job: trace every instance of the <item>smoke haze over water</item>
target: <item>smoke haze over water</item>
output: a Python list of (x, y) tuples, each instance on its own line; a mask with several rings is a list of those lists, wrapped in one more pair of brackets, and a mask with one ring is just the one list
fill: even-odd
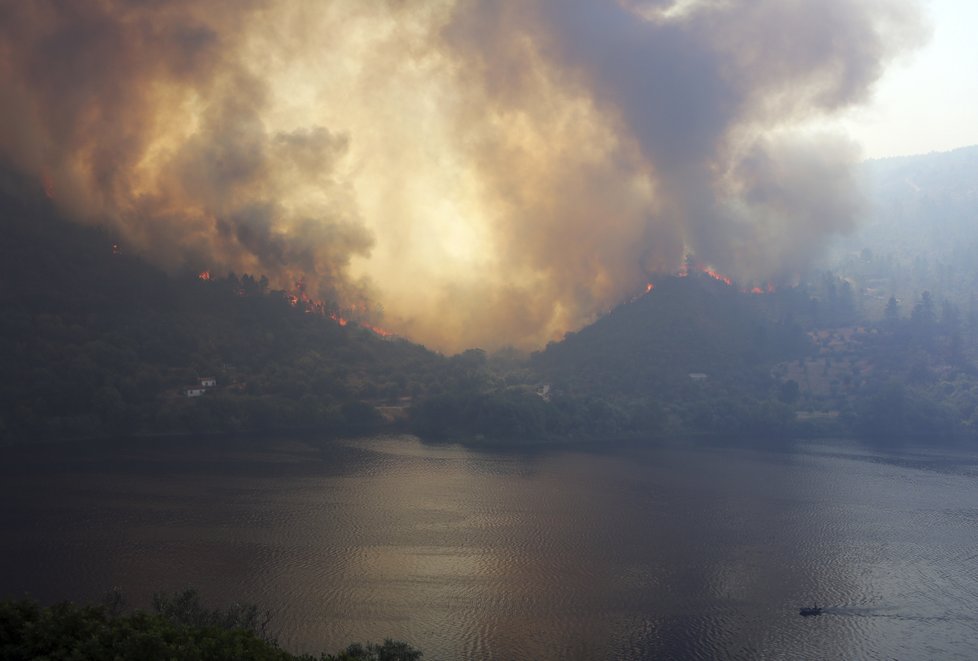
[(800, 271), (822, 239), (851, 227), (861, 200), (850, 171), (858, 151), (844, 136), (813, 133), (811, 123), (866, 100), (889, 59), (922, 39), (918, 7), (910, 0), (656, 0), (350, 1), (318, 2), (135, 0), (0, 2), (0, 161), (48, 182), (57, 204), (74, 219), (109, 224), (137, 251), (168, 268), (263, 274), (285, 289), (300, 279), (314, 296), (367, 311), (371, 321), (440, 350), (507, 344), (535, 347), (581, 325), (642, 288), (651, 273), (678, 270), (686, 254), (746, 282), (785, 279)]

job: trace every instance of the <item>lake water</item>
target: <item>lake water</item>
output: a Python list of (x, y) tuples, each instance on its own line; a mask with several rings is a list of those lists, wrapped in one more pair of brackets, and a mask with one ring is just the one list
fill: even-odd
[[(781, 449), (671, 446), (479, 452), (457, 446), (428, 446), (408, 436), (318, 443), (294, 441), (165, 441), (4, 449), (0, 455), (0, 597), (30, 594), (42, 601), (93, 600), (116, 586), (137, 606), (148, 606), (152, 592), (195, 586), (212, 605), (250, 600), (274, 611), (272, 627), (290, 651), (333, 651), (355, 640), (403, 639), (424, 650), (426, 659), (834, 658), (971, 659), (978, 657), (978, 454), (961, 451), (876, 451), (852, 445), (806, 444)], [(801, 618), (797, 608), (814, 600), (828, 608), (822, 617)]]

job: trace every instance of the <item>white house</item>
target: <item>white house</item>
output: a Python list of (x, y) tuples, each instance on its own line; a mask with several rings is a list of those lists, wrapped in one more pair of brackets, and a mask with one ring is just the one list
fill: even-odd
[(195, 386), (186, 388), (185, 393), (188, 398), (197, 397), (201, 396), (206, 392), (206, 388), (202, 387), (197, 387)]
[(204, 388), (216, 387), (217, 383), (216, 378), (212, 377), (200, 377), (200, 386)]

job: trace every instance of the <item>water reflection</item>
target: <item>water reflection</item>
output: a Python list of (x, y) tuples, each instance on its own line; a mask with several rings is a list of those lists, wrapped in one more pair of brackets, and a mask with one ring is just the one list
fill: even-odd
[[(455, 446), (427, 446), (407, 437), (337, 443), (264, 442), (140, 444), (5, 450), (0, 463), (0, 594), (31, 593), (43, 600), (93, 598), (115, 585), (145, 606), (152, 592), (194, 585), (216, 602), (245, 598), (273, 609), (283, 645), (298, 652), (334, 649), (348, 642), (392, 636), (421, 645), (428, 658), (801, 658), (970, 657), (976, 636), (978, 511), (974, 498), (976, 457), (925, 452), (889, 454), (840, 446), (802, 446), (789, 451), (758, 448), (674, 447), (482, 453)], [(815, 598), (827, 606), (825, 616), (800, 619), (796, 607)]]

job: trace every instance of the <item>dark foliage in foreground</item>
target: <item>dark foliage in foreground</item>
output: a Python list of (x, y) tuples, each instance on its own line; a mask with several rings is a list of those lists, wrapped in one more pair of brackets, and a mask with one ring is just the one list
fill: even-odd
[(159, 596), (155, 599), (156, 613), (137, 612), (118, 615), (111, 606), (80, 606), (65, 602), (45, 608), (30, 600), (0, 601), (0, 660), (42, 659), (113, 660), (118, 659), (237, 660), (277, 661), (417, 661), (423, 654), (406, 643), (387, 639), (383, 644), (353, 644), (336, 654), (294, 655), (283, 650), (273, 641), (255, 631), (256, 624), (263, 629), (268, 620), (255, 617), (260, 613), (255, 606), (235, 606), (229, 609), (212, 611), (202, 607), (195, 592), (187, 591), (173, 596)]

